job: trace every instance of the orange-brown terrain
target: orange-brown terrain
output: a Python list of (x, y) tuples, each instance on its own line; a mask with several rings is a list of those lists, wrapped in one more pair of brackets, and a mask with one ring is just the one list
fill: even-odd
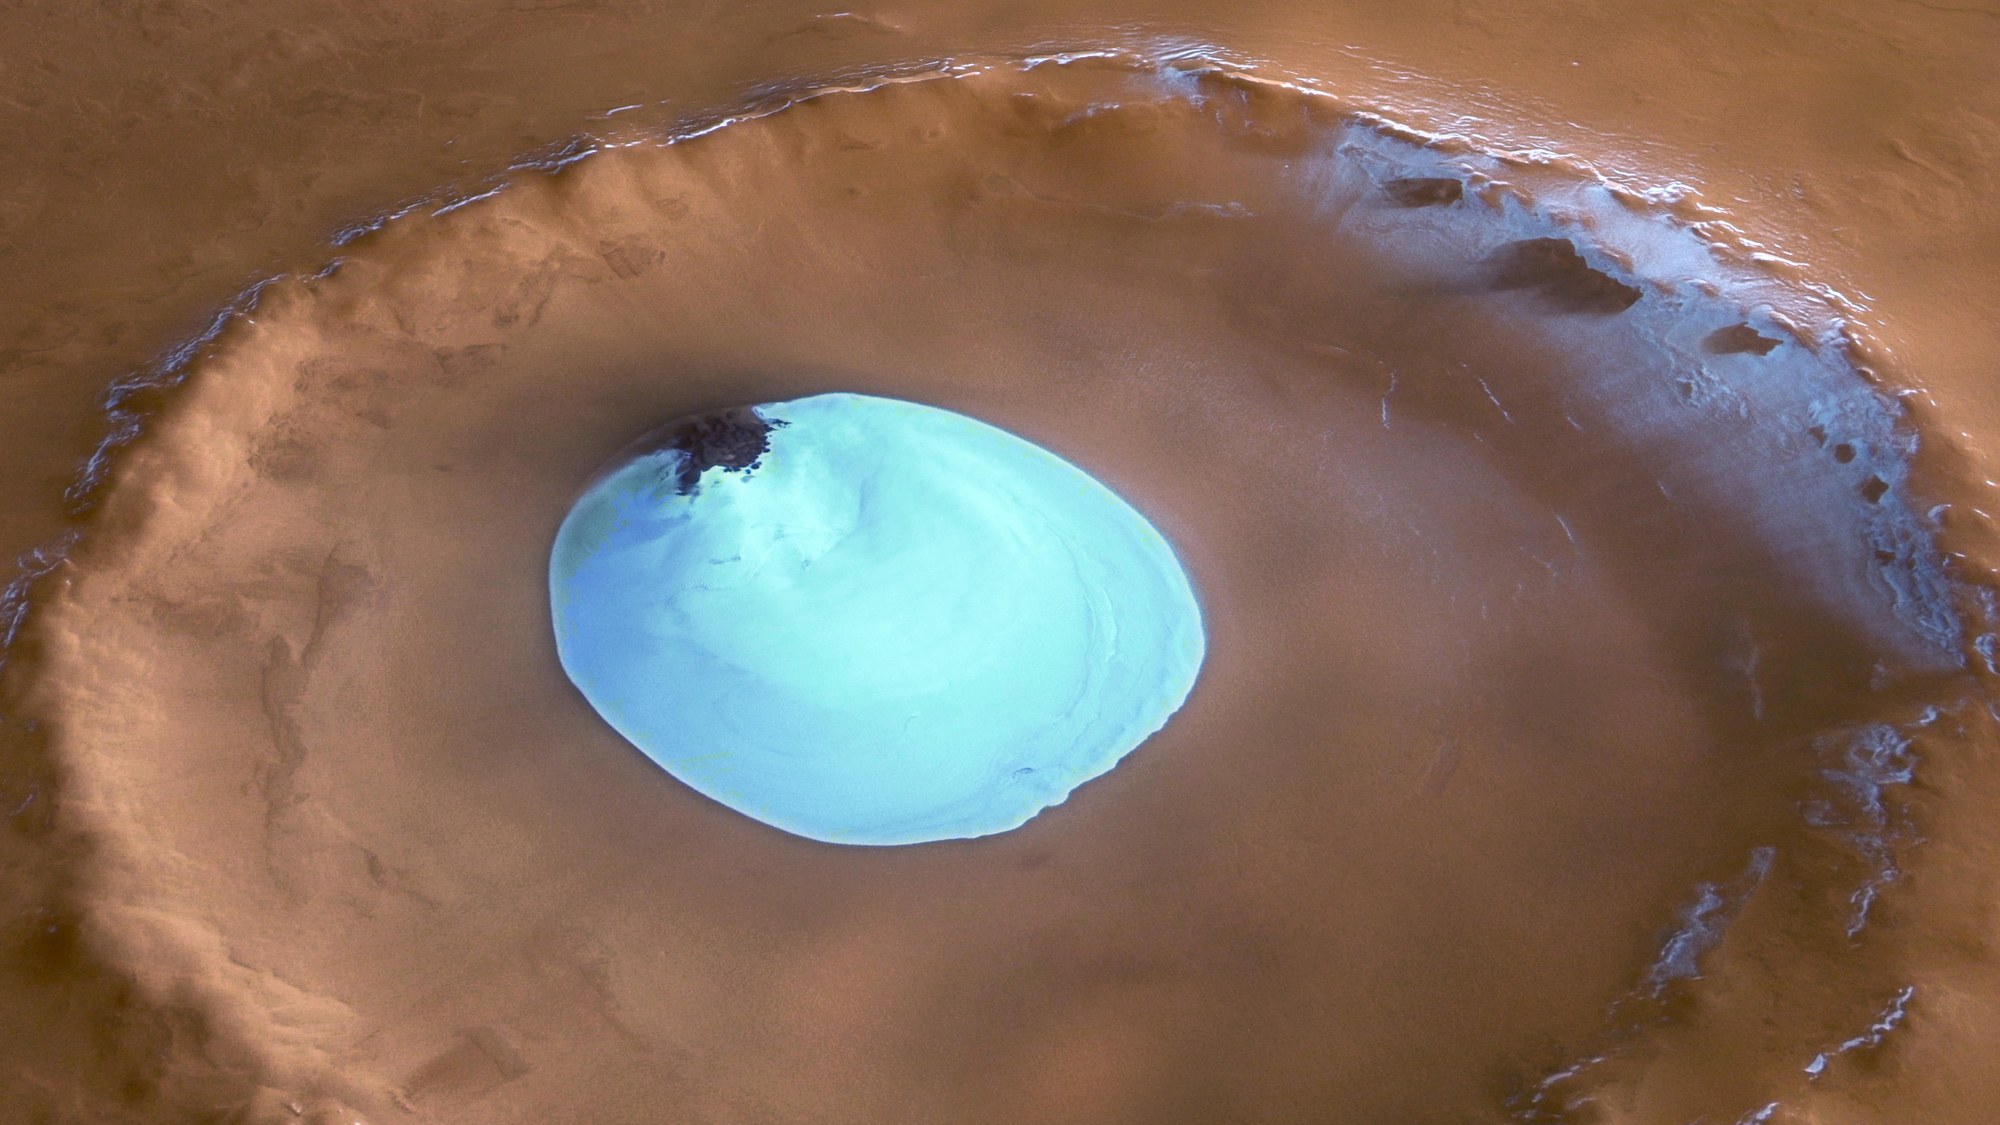
[[(935, 2), (881, 10), (617, 2), (206, 5), (169, 1), (0, 12), (0, 543), (24, 559), (0, 616), (0, 847), (0, 1122), (1248, 1122), (1987, 1123), (2000, 1114), (2000, 943), (1992, 507), (2000, 439), (2000, 13), (1970, 4), (1296, 4)], [(1123, 765), (1012, 833), (904, 848), (841, 848), (780, 833), (693, 794), (609, 730), (565, 679), (549, 636), (548, 545), (576, 490), (615, 451), (673, 417), (839, 389), (930, 402), (1006, 427), (1083, 467), (1147, 514), (1176, 546), (1202, 600), (1210, 653), (1185, 709)]]

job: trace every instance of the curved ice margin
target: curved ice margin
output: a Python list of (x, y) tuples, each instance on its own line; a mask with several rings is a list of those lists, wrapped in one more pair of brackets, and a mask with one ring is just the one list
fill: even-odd
[[(1888, 799), (1891, 790), (1911, 783), (1917, 762), (1915, 734), (1946, 717), (1942, 709), (1928, 705), (1902, 725), (1882, 722), (1831, 732), (1814, 741), (1820, 789), (1800, 805), (1803, 818), (1863, 864), (1865, 872), (1848, 896), (1849, 910), (1842, 927), (1850, 941), (1860, 936), (1882, 891), (1902, 875), (1898, 851), (1917, 840), (1907, 814)], [(1637, 988), (1612, 1005), (1611, 1022), (1597, 1048), (1551, 1071), (1509, 1103), (1513, 1118), (1524, 1123), (1563, 1121), (1561, 1088), (1624, 1053), (1636, 1028), (1657, 1015), (1657, 1004), (1675, 981), (1700, 979), (1702, 959), (1719, 946), (1730, 926), (1769, 873), (1777, 852), (1768, 846), (1754, 849), (1744, 871), (1726, 882), (1702, 882), (1663, 941), (1660, 952)], [(1834, 1057), (1878, 1047), (1903, 1021), (1916, 988), (1904, 986), (1865, 1032), (1817, 1055), (1804, 1069), (1816, 1081)], [(1739, 1125), (1757, 1125), (1770, 1119), (1781, 1105), (1775, 1100), (1739, 1119)]]
[[(1903, 814), (1885, 800), (1886, 789), (1911, 783), (1917, 761), (1910, 735), (1887, 723), (1873, 723), (1854, 730), (1829, 733), (1814, 745), (1822, 763), (1818, 774), (1825, 788), (1802, 804), (1801, 812), (1808, 824), (1829, 834), (1867, 865), (1867, 874), (1849, 896), (1850, 912), (1844, 927), (1851, 940), (1865, 928), (1871, 908), (1882, 890), (1902, 875), (1896, 850), (1913, 835)], [(1912, 726), (1920, 728), (1935, 722), (1940, 712), (1927, 707)]]
[(1902, 1024), (1908, 1014), (1908, 1007), (1916, 992), (1915, 985), (1906, 985), (1897, 992), (1870, 1025), (1859, 1034), (1815, 1056), (1803, 1069), (1809, 1078), (1816, 1081), (1822, 1076), (1833, 1059), (1853, 1052), (1871, 1050), (1881, 1047), (1889, 1035)]
[(1564, 1096), (1562, 1087), (1623, 1054), (1637, 1030), (1659, 1019), (1669, 988), (1677, 982), (1700, 979), (1702, 959), (1720, 945), (1727, 931), (1768, 876), (1778, 852), (1771, 846), (1753, 847), (1742, 871), (1727, 880), (1698, 883), (1693, 898), (1677, 912), (1677, 921), (1661, 941), (1660, 952), (1641, 977), (1638, 985), (1611, 1005), (1608, 1026), (1597, 1048), (1550, 1072), (1508, 1102), (1511, 1119), (1524, 1125), (1563, 1121), (1572, 1101)]
[(1770, 846), (1755, 847), (1744, 870), (1728, 882), (1699, 884), (1694, 900), (1682, 909), (1679, 923), (1662, 944), (1660, 955), (1644, 976), (1644, 991), (1649, 998), (1658, 999), (1674, 981), (1699, 978), (1701, 959), (1721, 942), (1724, 933), (1768, 874), (1777, 851)]
[(854, 845), (896, 845), (980, 837), (1015, 829), (1111, 769), (1165, 724), (1192, 690), (1206, 650), (1199, 603), (1172, 546), (1135, 508), (1073, 463), (998, 427), (930, 405), (853, 393), (832, 393), (685, 418), (662, 429), (585, 490), (562, 523), (551, 552), (548, 588), (558, 655), (565, 673), (607, 723), (686, 786), (758, 821), (813, 840)]
[[(1680, 183), (1653, 188), (1614, 179), (1583, 159), (1536, 148), (1509, 150), (1467, 133), (1428, 132), (1352, 106), (1338, 95), (1272, 65), (1195, 40), (1157, 38), (1138, 43), (1041, 50), (1023, 57), (949, 57), (748, 88), (736, 108), (618, 134), (584, 134), (525, 153), (492, 176), (417, 197), (335, 231), (329, 245), (338, 249), (413, 214), (445, 214), (500, 194), (518, 175), (553, 174), (600, 153), (649, 144), (674, 145), (813, 101), (903, 84), (1087, 62), (1129, 66), (1135, 76), (1152, 75), (1162, 92), (1198, 101), (1205, 76), (1326, 100), (1347, 123), (1336, 128), (1338, 151), (1381, 177), (1451, 177), (1489, 212), (1472, 218), (1505, 239), (1556, 237), (1568, 240), (1591, 267), (1641, 289), (1645, 297), (1624, 314), (1663, 345), (1693, 356), (1689, 341), (1718, 330), (1744, 326), (1778, 345), (1759, 359), (1755, 381), (1720, 364), (1692, 363), (1681, 377), (1689, 404), (1736, 414), (1800, 421), (1826, 446), (1847, 445), (1854, 455), (1839, 467), (1875, 502), (1863, 529), (1872, 582), (1890, 599), (1895, 615), (1930, 652), (1964, 665), (1971, 655), (1936, 538), (1936, 519), (1907, 502), (1911, 459), (1919, 442), (1898, 401), (1868, 385), (1859, 347), (1841, 313), (1859, 307), (1836, 291), (1776, 272), (1793, 264), (1742, 238), (1733, 250), (1716, 232), (1733, 230)], [(282, 277), (257, 280), (213, 316), (208, 325), (143, 371), (114, 382), (104, 404), (110, 431), (66, 492), (74, 511), (86, 512), (104, 485), (118, 450), (137, 438), (151, 409), (184, 378), (193, 361), (235, 321), (253, 311), (262, 290)], [(1742, 502), (1758, 516), (1784, 514), (1798, 498), (1750, 492)]]
[[(1806, 505), (1825, 509), (1827, 523), (1859, 513), (1860, 536), (1852, 556), (1909, 636), (1875, 638), (1889, 649), (1928, 666), (1965, 667), (1973, 652), (1958, 610), (1960, 594), (1936, 542), (1938, 509), (1914, 503), (1910, 470), (1920, 442), (1902, 402), (1871, 384), (1872, 372), (1846, 315), (1861, 308), (1838, 292), (1780, 272), (1794, 265), (1741, 238), (1729, 243), (1715, 238), (1720, 222), (1681, 185), (1652, 190), (1614, 181), (1580, 158), (1537, 150), (1509, 153), (1482, 147), (1463, 134), (1424, 132), (1348, 106), (1337, 96), (1296, 78), (1268, 76), (1258, 66), (1182, 49), (1155, 66), (1161, 88), (1199, 103), (1203, 80), (1215, 78), (1326, 99), (1345, 117), (1330, 155), (1301, 172), (1302, 187), (1342, 199), (1335, 182), (1354, 165), (1378, 183), (1431, 180), (1459, 183), (1468, 207), (1426, 208), (1427, 230), (1447, 231), (1455, 246), (1480, 245), (1491, 251), (1526, 239), (1560, 239), (1591, 268), (1641, 294), (1617, 319), (1654, 355), (1674, 361), (1674, 390), (1685, 411), (1650, 410), (1632, 377), (1608, 369), (1598, 378), (1605, 398), (1628, 404), (1617, 422), (1630, 439), (1699, 443), (1705, 426), (1725, 421), (1748, 427), (1777, 451), (1812, 447), (1828, 453), (1822, 472), (1846, 493), (1765, 486), (1739, 480), (1729, 492), (1745, 513), (1765, 527), (1798, 525)], [(1842, 604), (1845, 593), (1801, 569), (1790, 577), (1817, 587), (1827, 604)], [(1560, 342), (1575, 320), (1550, 316), (1543, 328)], [(1748, 344), (1715, 346), (1734, 332)]]

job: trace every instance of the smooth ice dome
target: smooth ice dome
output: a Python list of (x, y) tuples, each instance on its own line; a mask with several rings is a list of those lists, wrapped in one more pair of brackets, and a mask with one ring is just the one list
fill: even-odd
[(1005, 431), (942, 409), (869, 396), (832, 394), (690, 418), (664, 429), (590, 485), (561, 524), (549, 579), (558, 652), (567, 674), (609, 724), (677, 778), (735, 810), (800, 836), (849, 844), (899, 844), (987, 835), (1015, 828), (1111, 767), (1169, 719), (1190, 692), (1205, 652), (1199, 605), (1169, 544), (1135, 509), (1073, 465)]

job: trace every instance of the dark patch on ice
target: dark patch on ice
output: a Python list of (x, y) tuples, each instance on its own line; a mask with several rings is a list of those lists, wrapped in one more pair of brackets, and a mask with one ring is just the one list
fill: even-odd
[(1878, 476), (1871, 476), (1860, 486), (1860, 491), (1864, 499), (1871, 503), (1877, 503), (1889, 489), (1888, 483)]
[(1779, 345), (1779, 339), (1763, 335), (1747, 324), (1737, 324), (1721, 328), (1709, 334), (1703, 341), (1703, 349), (1711, 354), (1751, 354), (1759, 356), (1767, 355)]
[(676, 494), (685, 495), (694, 490), (702, 473), (713, 466), (734, 472), (755, 469), (768, 449), (770, 431), (786, 423), (769, 421), (751, 407), (734, 407), (686, 417), (670, 424), (650, 437), (646, 444), (650, 451), (676, 450), (686, 454), (675, 468)]
[(1502, 291), (1528, 290), (1550, 311), (1605, 316), (1623, 312), (1639, 300), (1642, 292), (1591, 266), (1568, 239), (1551, 237), (1521, 240), (1506, 244), (1487, 259), (1491, 288)]
[(1384, 194), (1397, 206), (1414, 208), (1445, 205), (1458, 202), (1463, 196), (1463, 184), (1459, 179), (1444, 177), (1413, 177), (1390, 180), (1381, 185)]

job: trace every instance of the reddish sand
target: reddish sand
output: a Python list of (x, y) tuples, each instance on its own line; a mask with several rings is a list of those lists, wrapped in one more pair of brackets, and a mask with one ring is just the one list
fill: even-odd
[[(878, 14), (428, 5), (15, 11), (0, 17), (0, 131), (15, 159), (0, 188), (0, 351), (10, 392), (0, 426), (0, 540), (20, 551), (58, 539), (4, 671), (7, 942), (0, 954), (0, 1117), (30, 1121), (1184, 1122), (1243, 1121), (1990, 1122), (2000, 1110), (1993, 801), (2000, 785), (1979, 650), (2000, 352), (1998, 16), (1965, 7), (1404, 6), (1391, 13), (1266, 2), (1230, 14), (1113, 0), (1070, 11), (956, 3)], [(777, 834), (682, 790), (600, 724), (554, 664), (540, 566), (569, 496), (608, 454), (667, 417), (835, 388), (925, 399), (999, 423), (1079, 463), (1152, 516), (1182, 550), (1205, 598), (1211, 659), (1188, 709), (1136, 759), (1020, 831), (985, 841), (882, 851), (833, 848)], [(1135, 29), (1197, 38), (1329, 97), (1143, 58), (1022, 67), (1028, 45), (1101, 46)], [(255, 306), (118, 404), (141, 436), (70, 489), (107, 427), (99, 397), (266, 275)], [(1716, 246), (1715, 306), (1620, 215)], [(1937, 638), (1921, 582), (1948, 558), (1963, 633)], [(1911, 412), (1894, 432), (1872, 425), (1851, 361)], [(753, 88), (837, 74), (847, 91), (792, 105)], [(433, 190), (429, 202), (334, 249), (328, 235)], [(667, 146), (705, 114), (746, 106), (768, 114)], [(1487, 170), (1469, 181), (1418, 169), (1425, 151)], [(498, 196), (452, 208), (526, 153)], [(1441, 214), (1498, 232), (1455, 244)], [(1364, 192), (1313, 178), (1365, 165)], [(1600, 173), (1625, 196), (1573, 194)]]

